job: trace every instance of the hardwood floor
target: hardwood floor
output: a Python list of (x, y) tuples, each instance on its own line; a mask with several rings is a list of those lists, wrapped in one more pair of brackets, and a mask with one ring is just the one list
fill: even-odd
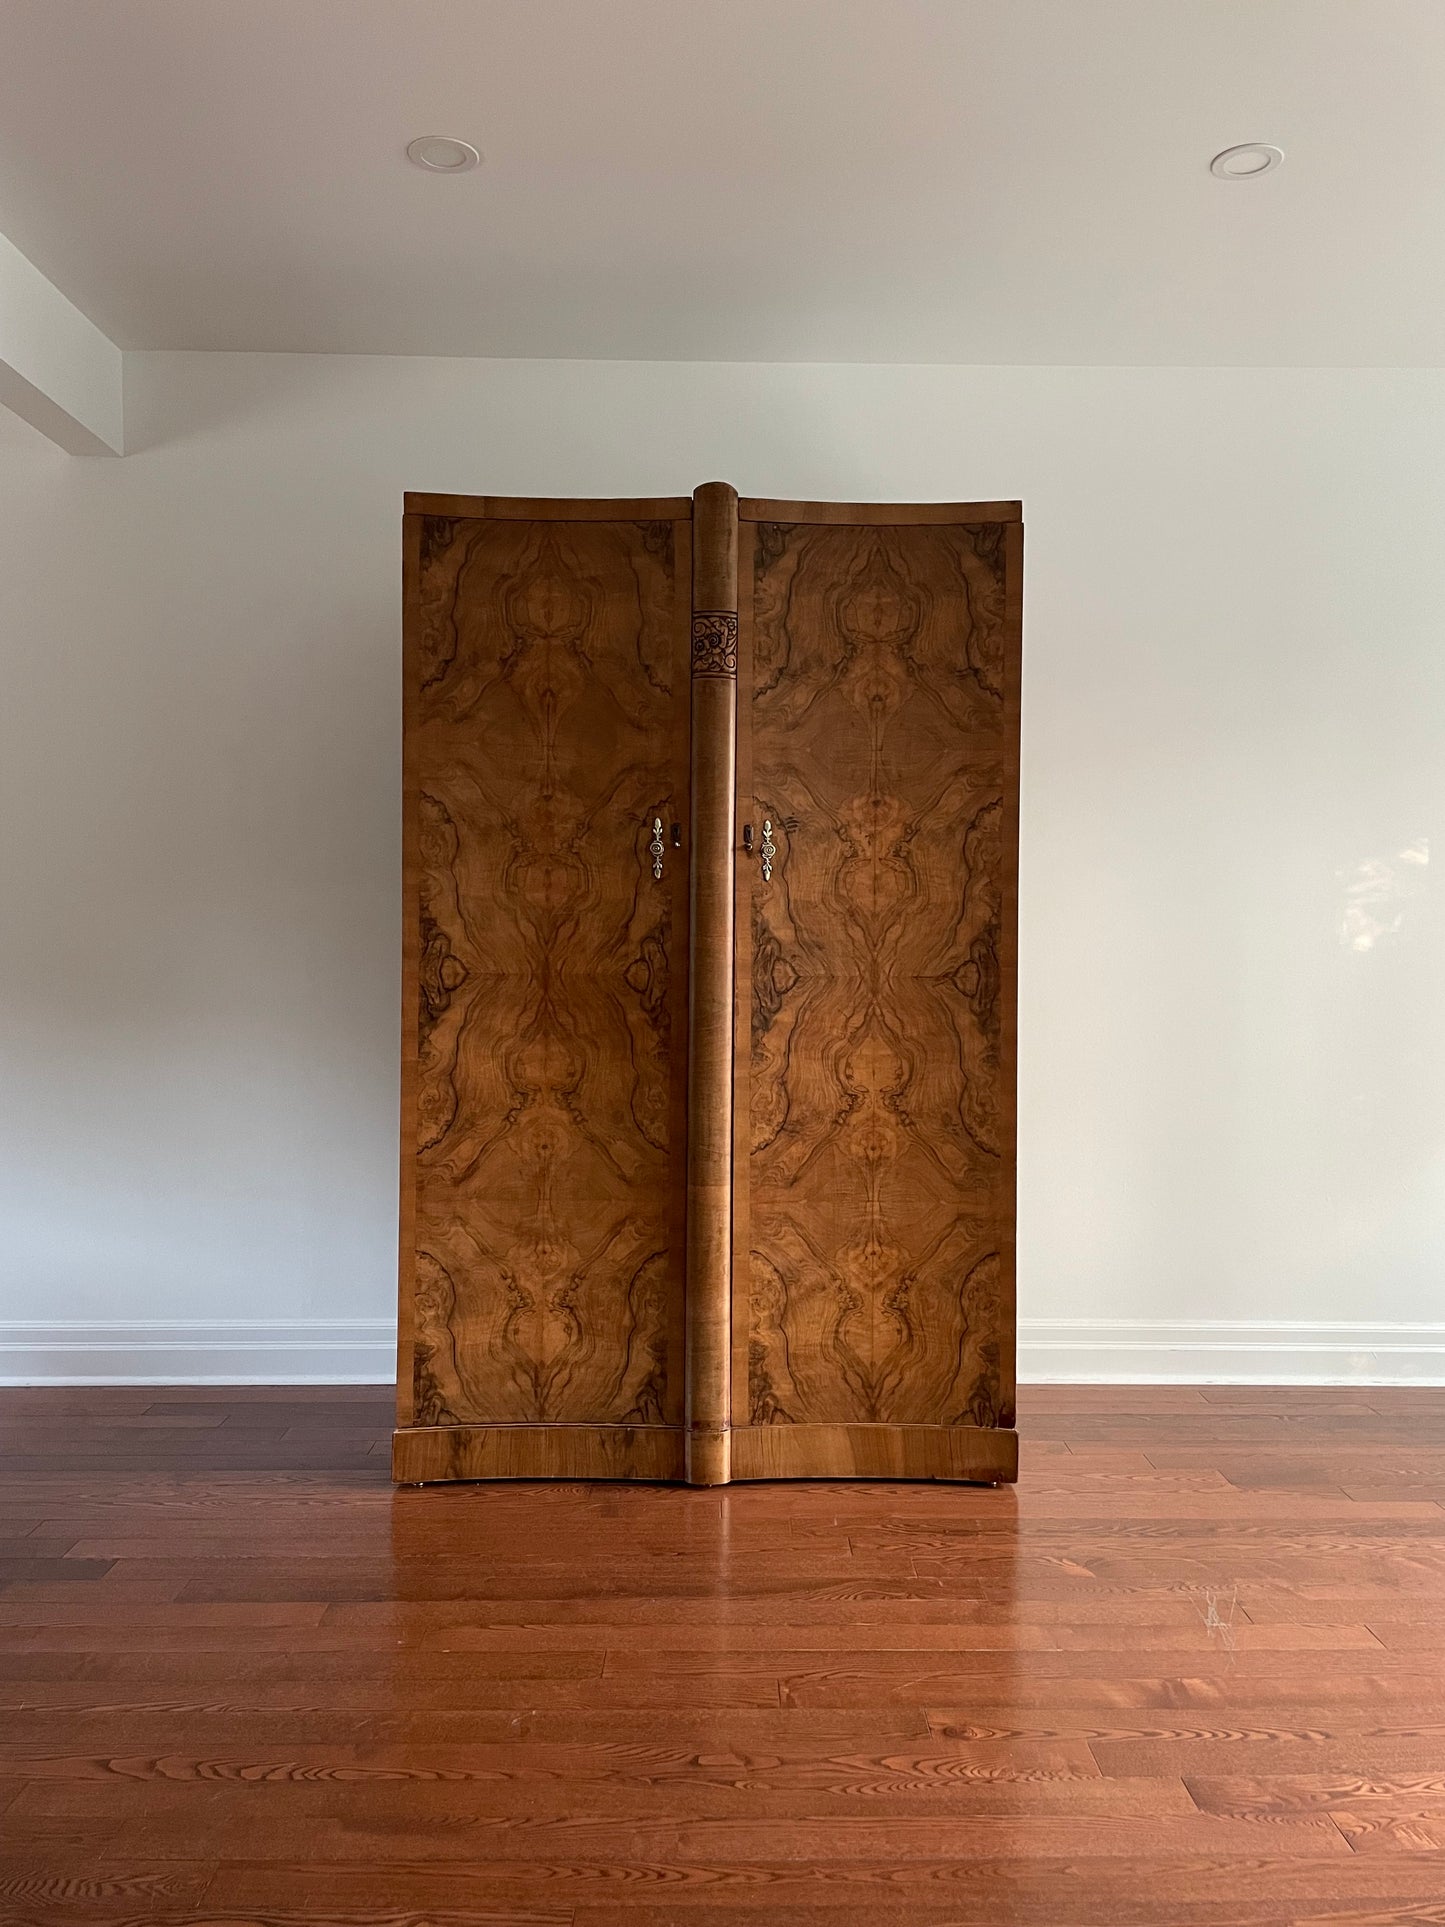
[(1262, 1927), (1445, 1922), (1445, 1391), (1024, 1388), (1020, 1486), (461, 1486), (393, 1491), (387, 1480), (391, 1403), (382, 1391), (149, 1389), (0, 1392), (0, 1922), (35, 1927), (340, 1923), (387, 1927)]

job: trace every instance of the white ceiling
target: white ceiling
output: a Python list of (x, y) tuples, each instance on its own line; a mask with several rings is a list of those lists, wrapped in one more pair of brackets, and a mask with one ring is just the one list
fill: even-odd
[[(1445, 363), (1445, 0), (0, 0), (0, 229), (122, 346), (526, 356), (1081, 363)], [(483, 148), (484, 167), (455, 179), (424, 174), (403, 159), (410, 137), (453, 133)], [(1253, 184), (1214, 181), (1206, 163), (1223, 146), (1256, 139), (1285, 147), (1284, 168)]]

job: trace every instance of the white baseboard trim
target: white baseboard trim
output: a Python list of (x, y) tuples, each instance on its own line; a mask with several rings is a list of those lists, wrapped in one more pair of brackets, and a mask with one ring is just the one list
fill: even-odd
[(1019, 1379), (1025, 1383), (1253, 1384), (1286, 1385), (1445, 1385), (1445, 1324), (1393, 1324), (1316, 1321), (1181, 1321), (1020, 1319), (1018, 1355)]
[(39, 1323), (0, 1321), (0, 1385), (393, 1384), (396, 1366), (395, 1324), (392, 1319), (320, 1320), (226, 1320)]
[[(1413, 1325), (1323, 1322), (1076, 1320), (1022, 1319), (1019, 1331), (1019, 1378), (1026, 1383), (1445, 1385), (1445, 1323)], [(395, 1369), (395, 1331), (391, 1319), (318, 1320), (275, 1321), (0, 1322), (0, 1385), (391, 1384)]]

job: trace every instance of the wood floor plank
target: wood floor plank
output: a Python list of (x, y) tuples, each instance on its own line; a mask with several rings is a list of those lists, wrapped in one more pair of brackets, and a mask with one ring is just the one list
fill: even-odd
[(1346, 1911), (1374, 1905), (1439, 1904), (1445, 1855), (1360, 1858), (1334, 1850), (1318, 1858), (1291, 1856), (1275, 1865), (1227, 1855), (1081, 1857), (946, 1857), (895, 1859), (706, 1861), (672, 1854), (659, 1862), (619, 1853), (608, 1861), (354, 1862), (347, 1868), (292, 1862), (225, 1861), (209, 1894), (210, 1903), (265, 1907), (309, 1897), (339, 1907), (364, 1903), (368, 1894), (418, 1908), (453, 1900), (472, 1880), (484, 1877), (498, 1899), (544, 1892), (577, 1905), (579, 1919), (607, 1920), (629, 1927), (645, 1907), (671, 1908), (673, 1922), (796, 1924), (812, 1908), (822, 1923), (827, 1906), (886, 1907), (939, 1907), (950, 1926), (1069, 1927), (1129, 1923), (1129, 1927), (1165, 1927), (1184, 1922), (1229, 1924), (1275, 1920), (1297, 1923), (1324, 1903)]
[[(550, 1710), (563, 1716), (593, 1712), (603, 1715), (650, 1710), (667, 1711), (676, 1706), (680, 1692), (676, 1679), (574, 1680), (475, 1677), (435, 1680), (405, 1678), (394, 1685), (382, 1677), (372, 1683), (363, 1702), (379, 1710), (497, 1712), (510, 1719)], [(276, 1678), (231, 1685), (223, 1664), (204, 1682), (174, 1688), (179, 1698), (152, 1703), (229, 1706), (254, 1710), (296, 1708), (327, 1697), (325, 1687), (310, 1682), (305, 1665), (279, 1670)], [(149, 1692), (165, 1693), (166, 1684), (41, 1679), (0, 1684), (0, 1718), (22, 1709), (79, 1710), (144, 1703)], [(700, 1709), (775, 1708), (782, 1704), (780, 1681), (771, 1674), (749, 1671), (736, 1674), (703, 1674), (688, 1681), (688, 1704)]]
[[(558, 1742), (519, 1741), (357, 1746), (341, 1744), (256, 1748), (217, 1734), (205, 1752), (125, 1755), (72, 1753), (0, 1743), (0, 1778), (29, 1779), (289, 1781), (350, 1784), (407, 1782), (550, 1788), (579, 1799), (590, 1789), (706, 1786), (743, 1793), (822, 1791), (868, 1800), (903, 1792), (921, 1796), (1022, 1786), (1052, 1793), (1056, 1784), (1088, 1779), (1099, 1796), (1101, 1775), (1087, 1746), (994, 1750), (955, 1745), (844, 1751), (820, 1742), (809, 1747), (799, 1739), (773, 1750), (716, 1748), (703, 1750), (626, 1741)], [(1188, 1812), (1170, 1778), (1166, 1798), (1172, 1810)]]
[[(213, 1842), (251, 1815), (271, 1829), (304, 1821), (408, 1829), (420, 1841), (437, 1825), (453, 1831), (475, 1816), (486, 1830), (561, 1830), (603, 1820), (632, 1831), (693, 1821), (800, 1830), (896, 1820), (900, 1839), (931, 1821), (935, 1839), (973, 1821), (1194, 1819), (1200, 1811), (1180, 1779), (1156, 1776), (1127, 1780), (1099, 1775), (959, 1767), (926, 1755), (921, 1764), (860, 1754), (807, 1762), (670, 1775), (629, 1772), (603, 1754), (564, 1770), (511, 1763), (504, 1769), (465, 1762), (350, 1763), (344, 1753), (309, 1749), (309, 1760), (276, 1750), (268, 1754), (139, 1757), (15, 1755), (0, 1762), (0, 1798), (13, 1793), (15, 1826), (38, 1814), (122, 1815), (135, 1828), (200, 1815)], [(213, 1793), (221, 1786), (238, 1797), (199, 1800), (197, 1790)]]
[(1361, 1854), (1393, 1853), (1438, 1854), (1445, 1850), (1445, 1815), (1396, 1815), (1361, 1806), (1355, 1809), (1333, 1808), (1329, 1817), (1341, 1832), (1352, 1851)]
[(174, 1861), (150, 1868), (125, 1855), (107, 1859), (91, 1852), (63, 1867), (50, 1852), (20, 1851), (0, 1845), (0, 1920), (24, 1921), (28, 1927), (47, 1927), (50, 1922), (77, 1921), (87, 1923), (195, 1918), (204, 1896), (219, 1870), (215, 1863)]
[[(1394, 1733), (1372, 1728), (1342, 1729), (1332, 1720), (1330, 1733), (1276, 1738), (1191, 1736), (1185, 1739), (1126, 1739), (1093, 1741), (1088, 1748), (1104, 1774), (1131, 1777), (1174, 1773), (1194, 1779), (1204, 1776), (1265, 1780), (1345, 1774), (1367, 1778), (1434, 1773), (1445, 1758), (1445, 1729), (1425, 1727)], [(1077, 1746), (1078, 1741), (1053, 1744)]]
[[(650, 1799), (639, 1811), (580, 1811), (565, 1796), (555, 1811), (510, 1813), (448, 1785), (359, 1783), (344, 1790), (305, 1782), (213, 1783), (200, 1787), (161, 1782), (25, 1781), (5, 1818), (19, 1832), (36, 1823), (123, 1825), (128, 1843), (154, 1857), (198, 1828), (216, 1856), (344, 1861), (354, 1853), (430, 1859), (579, 1859), (604, 1862), (619, 1850), (640, 1857), (811, 1859), (950, 1857), (983, 1859), (1070, 1855), (1085, 1859), (1147, 1853), (1160, 1857), (1222, 1852), (1292, 1856), (1350, 1855), (1336, 1815), (1242, 1818), (1199, 1811), (1142, 1812), (971, 1811), (963, 1797), (949, 1814), (819, 1813), (816, 1798), (799, 1800), (789, 1812), (775, 1795), (767, 1810), (698, 1818), (676, 1811), (673, 1800)], [(1011, 1807), (1025, 1808), (1017, 1789), (1009, 1789)], [(1084, 1781), (1085, 1788), (1115, 1787), (1118, 1783)]]
[(1445, 1816), (1445, 1767), (1431, 1773), (1391, 1776), (1322, 1774), (1257, 1776), (1204, 1776), (1191, 1774), (1185, 1784), (1199, 1810), (1241, 1817), (1264, 1817), (1271, 1814), (1350, 1813), (1396, 1819)]
[(1368, 1629), (1373, 1637), (1387, 1650), (1409, 1653), (1427, 1653), (1445, 1656), (1445, 1607), (1435, 1616), (1397, 1623), (1372, 1617)]

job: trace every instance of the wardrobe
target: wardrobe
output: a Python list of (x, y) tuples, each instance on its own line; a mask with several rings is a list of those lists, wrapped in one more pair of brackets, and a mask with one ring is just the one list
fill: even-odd
[(712, 482), (688, 499), (573, 500), (407, 495), (404, 523), (404, 932), (397, 1480), (927, 1478), (997, 1483), (1014, 1479), (1015, 984), (1022, 518), (1017, 502), (875, 506), (745, 498)]

